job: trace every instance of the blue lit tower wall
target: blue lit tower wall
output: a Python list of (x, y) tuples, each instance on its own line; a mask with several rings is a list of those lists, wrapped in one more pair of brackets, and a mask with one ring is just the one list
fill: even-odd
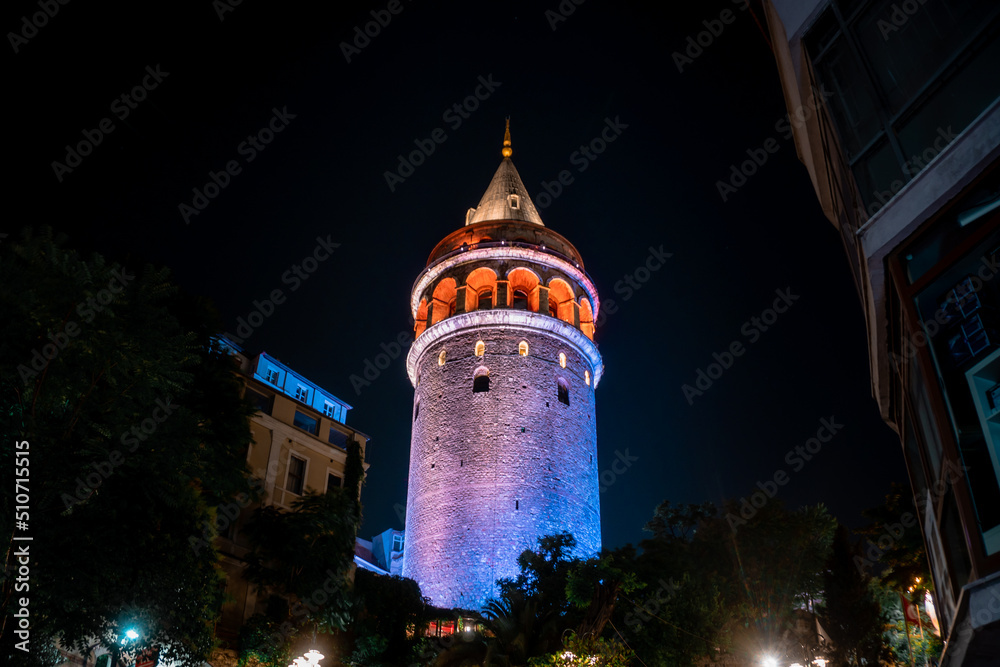
[(432, 252), (427, 267), (417, 279), (410, 299), (416, 336), (407, 359), (407, 372), (415, 388), (406, 521), (406, 540), (403, 576), (414, 578), (436, 606), (478, 609), (496, 593), (495, 580), (518, 575), (517, 557), (524, 549), (536, 547), (539, 536), (570, 531), (578, 542), (577, 556), (586, 557), (601, 550), (595, 392), (604, 367), (593, 337), (599, 298), (575, 248), (563, 237), (545, 228), (505, 150), (505, 157), (479, 207), (469, 210), (465, 227), (447, 236)]

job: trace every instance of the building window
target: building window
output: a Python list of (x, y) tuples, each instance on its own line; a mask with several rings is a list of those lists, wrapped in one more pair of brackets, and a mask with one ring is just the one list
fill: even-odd
[(343, 478), (333, 473), (328, 473), (327, 484), (327, 492), (335, 488), (343, 488), (343, 484), (344, 482)]
[(511, 209), (519, 209), (519, 198), (517, 194), (512, 194), (508, 197)]
[(417, 419), (419, 415), (420, 405), (418, 400), (415, 405), (413, 421), (415, 422)]
[(343, 449), (346, 449), (348, 439), (348, 435), (331, 426), (328, 436), (328, 441), (332, 444)]
[(394, 534), (393, 536), (392, 551), (396, 552), (403, 551), (404, 547), (404, 539), (403, 535)]
[(527, 341), (522, 341), (519, 343), (518, 350), (520, 356), (527, 356), (529, 352), (529, 347)]
[(308, 403), (308, 389), (300, 385), (297, 385), (295, 393), (295, 398), (301, 402)]
[(591, 380), (589, 370), (585, 370), (584, 377), (585, 375), (585, 382), (587, 386), (590, 386), (591, 382)]
[(550, 296), (548, 302), (548, 308), (550, 316), (554, 317), (558, 317), (558, 303), (554, 298)]
[(332, 403), (327, 401), (328, 402), (324, 402), (324, 407), (323, 412), (327, 417), (334, 418), (335, 412), (335, 407)]
[(280, 372), (276, 369), (270, 368), (266, 370), (265, 375), (266, 380), (276, 386), (279, 386)]
[(438, 357), (438, 362), (439, 366), (441, 366), (445, 365), (446, 359), (446, 352), (445, 350), (441, 350)]
[(304, 486), (306, 466), (306, 460), (290, 454), (286, 486), (286, 490), (297, 495), (302, 495)]
[(473, 393), (488, 392), (490, 387), (489, 370), (484, 367), (480, 367), (475, 370), (473, 389)]
[(529, 310), (528, 295), (524, 290), (518, 289), (513, 290), (513, 309), (520, 310)]
[(803, 38), (821, 89), (833, 94), (825, 101), (869, 215), (874, 213), (937, 154), (996, 98), (1000, 88), (994, 65), (1000, 55), (1000, 40), (987, 34), (994, 24), (998, 4), (989, 2), (930, 3), (905, 15), (905, 25), (894, 24), (889, 0), (843, 3), (829, 7)]
[(492, 290), (486, 289), (479, 293), (478, 298), (478, 304), (477, 308), (480, 310), (484, 310), (492, 308)]
[(559, 353), (559, 364), (561, 368), (566, 368), (567, 363), (566, 356), (563, 352)]
[(300, 411), (296, 410), (294, 414), (293, 425), (314, 435), (318, 435), (319, 429), (319, 420)]
[(559, 402), (560, 402), (568, 406), (570, 404), (569, 399), (569, 386), (567, 381), (560, 377), (557, 382), (557, 393)]
[(481, 340), (475, 344), (475, 355), (479, 357), (484, 356), (485, 350), (485, 343)]
[(245, 397), (253, 406), (257, 410), (266, 414), (271, 414), (273, 403), (273, 395), (266, 395), (260, 392), (258, 392), (248, 387), (245, 393)]

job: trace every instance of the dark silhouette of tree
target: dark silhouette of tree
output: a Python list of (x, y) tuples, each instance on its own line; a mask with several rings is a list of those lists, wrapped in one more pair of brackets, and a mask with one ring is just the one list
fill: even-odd
[[(213, 624), (223, 601), (216, 550), (209, 543), (196, 550), (189, 540), (214, 531), (216, 506), (238, 494), (254, 495), (244, 456), (251, 440), (248, 418), (253, 409), (242, 400), (232, 361), (210, 341), (212, 333), (219, 330), (217, 315), (204, 303), (180, 295), (163, 269), (118, 266), (97, 255), (85, 259), (47, 231), (24, 231), (19, 241), (7, 240), (0, 248), (0, 427), (4, 433), (2, 455), (3, 469), (14, 469), (15, 452), (29, 452), (30, 517), (26, 532), (30, 534), (32, 655), (41, 655), (54, 641), (83, 650), (97, 643), (115, 654), (157, 644), (162, 659), (200, 665), (213, 646)], [(14, 484), (0, 490), (4, 518), (14, 516)], [(4, 619), (8, 619), (15, 580), (3, 578)], [(4, 622), (4, 657), (13, 659), (11, 635), (13, 628)], [(11, 546), (15, 526), (4, 522), (2, 539)], [(127, 628), (137, 629), (140, 638), (123, 644), (120, 639)], [(15, 442), (29, 442), (27, 449), (15, 449)], [(7, 567), (10, 572), (12, 548), (7, 549)]]
[(886, 627), (886, 620), (874, 590), (871, 579), (857, 569), (854, 559), (856, 553), (850, 542), (847, 529), (841, 525), (836, 531), (824, 579), (824, 602), (817, 611), (824, 626), (834, 643), (832, 656), (834, 664), (859, 665), (863, 664), (878, 665), (880, 660), (890, 658), (881, 638)]

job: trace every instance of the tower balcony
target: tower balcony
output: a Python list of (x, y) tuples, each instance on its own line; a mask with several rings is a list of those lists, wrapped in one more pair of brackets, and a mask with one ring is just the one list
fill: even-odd
[(415, 337), (419, 338), (425, 330), (450, 317), (476, 311), (502, 309), (526, 311), (558, 319), (580, 331), (589, 339), (593, 341), (595, 321), (599, 311), (599, 298), (592, 280), (583, 268), (575, 249), (570, 246), (572, 255), (541, 242), (537, 243), (523, 240), (489, 239), (470, 244), (465, 243), (454, 249), (439, 253), (432, 253), (432, 263), (418, 276), (411, 293), (411, 311), (415, 324)]

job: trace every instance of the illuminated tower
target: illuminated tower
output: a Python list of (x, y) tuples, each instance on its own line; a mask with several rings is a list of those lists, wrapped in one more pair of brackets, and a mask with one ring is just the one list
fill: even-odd
[(599, 297), (578, 252), (568, 240), (545, 227), (513, 164), (508, 123), (502, 150), (503, 159), (478, 206), (466, 213), (465, 226), (445, 237), (431, 252), (427, 266), (415, 282), (410, 299), (416, 337), (407, 357), (407, 373), (415, 389), (408, 491), (404, 576), (415, 579), (436, 606), (477, 609), (496, 594), (495, 579), (519, 574), (516, 558), (524, 549), (537, 547), (537, 537), (569, 531), (575, 536), (581, 558), (597, 552), (601, 547), (594, 391), (602, 375), (603, 363), (593, 337)]

